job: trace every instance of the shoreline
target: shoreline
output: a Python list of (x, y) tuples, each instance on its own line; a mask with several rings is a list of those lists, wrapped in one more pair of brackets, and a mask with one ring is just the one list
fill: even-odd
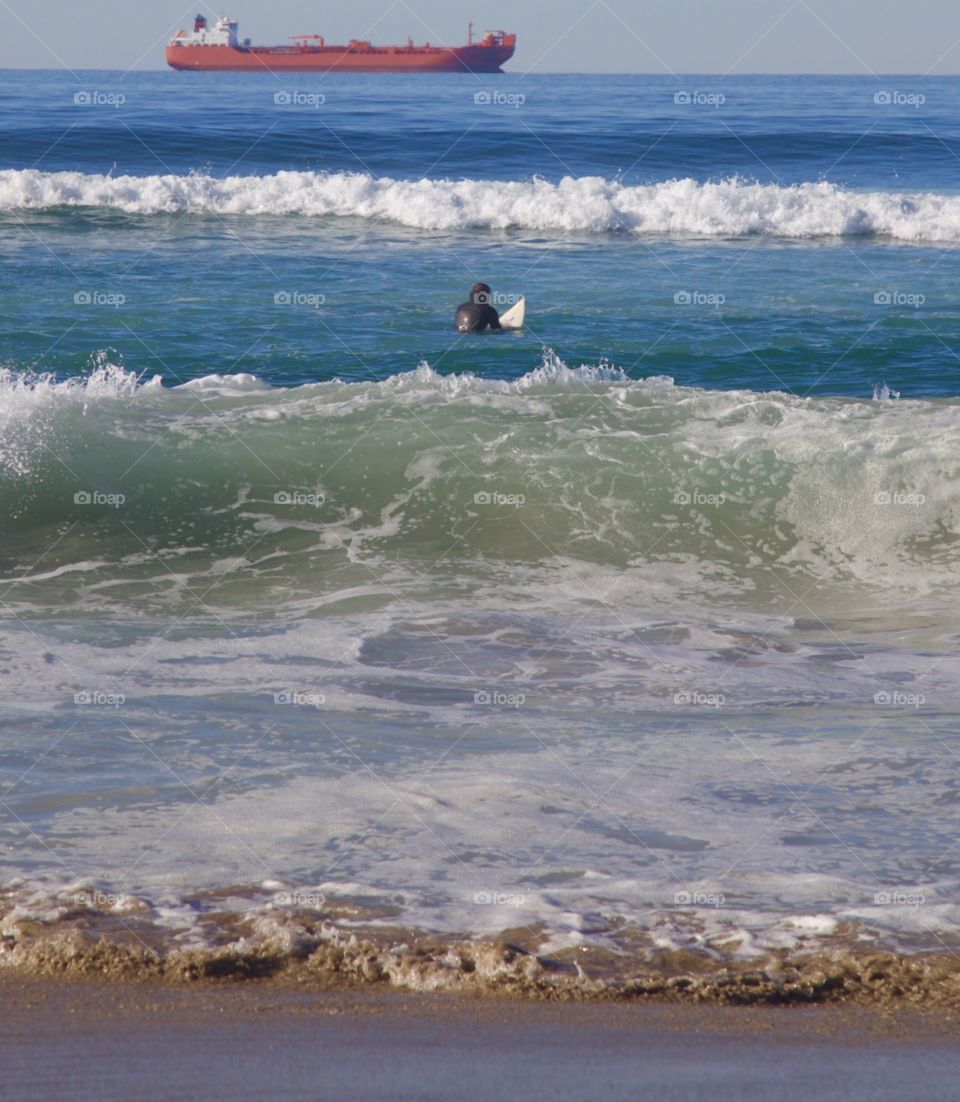
[(0, 974), (0, 999), (5, 1025), (0, 1064), (6, 1098), (20, 1102), (63, 1098), (100, 1100), (187, 1097), (350, 1099), (354, 1102), (387, 1098), (431, 1100), (503, 1098), (529, 1091), (531, 1097), (634, 1099), (646, 1090), (665, 1100), (695, 1097), (707, 1088), (715, 1102), (745, 1097), (795, 1100), (864, 1097), (881, 1100), (948, 1098), (960, 1068), (955, 1042), (960, 1015), (858, 1007), (774, 1008), (608, 1003), (574, 1004), (380, 990), (310, 991), (293, 981), (210, 982), (184, 987), (155, 982), (125, 983), (27, 978)]
[(949, 950), (912, 954), (847, 942), (771, 952), (753, 960), (682, 949), (648, 949), (624, 956), (583, 946), (554, 953), (545, 952), (533, 931), (508, 931), (496, 939), (440, 938), (409, 929), (344, 929), (326, 923), (289, 919), (269, 926), (240, 924), (220, 946), (181, 948), (144, 941), (134, 926), (115, 924), (108, 934), (101, 925), (10, 925), (0, 944), (0, 976), (12, 982), (83, 983), (176, 990), (205, 990), (215, 984), (325, 993), (391, 993), (582, 1005), (703, 1006), (913, 1009), (960, 1014), (960, 957)]

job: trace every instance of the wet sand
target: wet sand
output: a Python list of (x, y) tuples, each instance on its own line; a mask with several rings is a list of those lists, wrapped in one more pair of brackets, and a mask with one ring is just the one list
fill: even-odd
[(736, 1100), (928, 1100), (955, 1098), (960, 1070), (960, 1016), (857, 1008), (755, 1008), (605, 1004), (552, 1004), (380, 991), (327, 992), (256, 983), (184, 987), (27, 979), (0, 977), (0, 1078), (4, 1100), (254, 1099), (423, 1100), (579, 1099)]

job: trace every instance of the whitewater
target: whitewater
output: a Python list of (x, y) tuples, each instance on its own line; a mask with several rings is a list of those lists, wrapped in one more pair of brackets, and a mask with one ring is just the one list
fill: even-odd
[(887, 237), (903, 241), (956, 243), (960, 238), (960, 195), (859, 191), (822, 181), (786, 186), (735, 178), (713, 182), (682, 179), (632, 186), (599, 177), (516, 180), (395, 179), (354, 172), (279, 172), (267, 175), (217, 177), (200, 173), (137, 176), (27, 170), (0, 170), (0, 211), (102, 208), (131, 214), (262, 215), (353, 218), (394, 223), (416, 229), (449, 231), (479, 229), (595, 234), (602, 233), (712, 237), (764, 236), (790, 238), (843, 237)]
[[(673, 78), (501, 75), (498, 91), (524, 91), (523, 109), (479, 105), (472, 80), (325, 77), (323, 111), (284, 108), (272, 77), (131, 72), (97, 77), (126, 98), (109, 112), (77, 104), (71, 74), (0, 75), (0, 298), (0, 846), (0, 962), (44, 973), (172, 977), (289, 974), (347, 982), (554, 994), (822, 1002), (856, 989), (864, 998), (956, 1000), (952, 953), (960, 942), (956, 753), (960, 674), (955, 613), (960, 549), (960, 338), (952, 254), (960, 234), (955, 81), (929, 77), (908, 110), (869, 78), (725, 78), (720, 107), (678, 102)], [(498, 307), (527, 296), (522, 332), (459, 335), (452, 316), (478, 279), (491, 283)]]

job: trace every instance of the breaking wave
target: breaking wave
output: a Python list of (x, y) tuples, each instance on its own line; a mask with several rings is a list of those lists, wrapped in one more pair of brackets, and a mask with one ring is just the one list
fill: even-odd
[(357, 218), (396, 223), (420, 230), (515, 230), (554, 233), (612, 233), (717, 237), (765, 236), (799, 239), (829, 236), (888, 237), (904, 241), (953, 243), (960, 241), (960, 196), (932, 193), (859, 192), (824, 182), (784, 186), (754, 183), (738, 178), (702, 183), (690, 178), (633, 187), (600, 177), (564, 178), (556, 183), (541, 178), (513, 181), (465, 179), (405, 180), (346, 172), (281, 171), (270, 175), (216, 177), (199, 173), (184, 175), (123, 176), (30, 170), (0, 171), (0, 210), (53, 210), (59, 208), (105, 208), (132, 214), (182, 213), (249, 216), (284, 215)]
[(860, 401), (679, 387), (662, 377), (633, 381), (608, 364), (571, 367), (548, 351), (541, 365), (516, 382), (438, 373), (428, 366), (378, 382), (326, 382), (290, 388), (268, 386), (252, 376), (212, 376), (172, 389), (107, 364), (83, 380), (64, 382), (7, 371), (0, 376), (0, 503), (10, 529), (25, 532), (50, 524), (91, 522), (107, 532), (135, 522), (144, 537), (198, 534), (243, 545), (262, 524), (298, 539), (306, 529), (321, 533), (326, 548), (343, 555), (428, 556), (457, 539), (453, 559), (493, 556), (533, 564), (553, 556), (619, 567), (650, 560), (723, 564), (736, 575), (776, 567), (813, 576), (903, 585), (955, 579), (960, 502), (956, 492), (955, 457), (960, 446), (960, 410), (954, 401)]

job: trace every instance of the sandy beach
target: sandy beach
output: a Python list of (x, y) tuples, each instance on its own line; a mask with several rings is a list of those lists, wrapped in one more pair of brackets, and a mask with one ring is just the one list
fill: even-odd
[(3, 1043), (0, 1054), (3, 1095), (9, 1102), (39, 1099), (112, 1100), (176, 1098), (410, 1100), (480, 1100), (519, 1097), (582, 1099), (710, 1099), (844, 1100), (945, 1099), (954, 1096), (960, 1061), (956, 1042), (957, 1016), (842, 1008), (775, 1009), (668, 1006), (542, 1004), (395, 993), (302, 991), (292, 985), (247, 983), (186, 989), (154, 984), (117, 985), (6, 978), (0, 982)]

